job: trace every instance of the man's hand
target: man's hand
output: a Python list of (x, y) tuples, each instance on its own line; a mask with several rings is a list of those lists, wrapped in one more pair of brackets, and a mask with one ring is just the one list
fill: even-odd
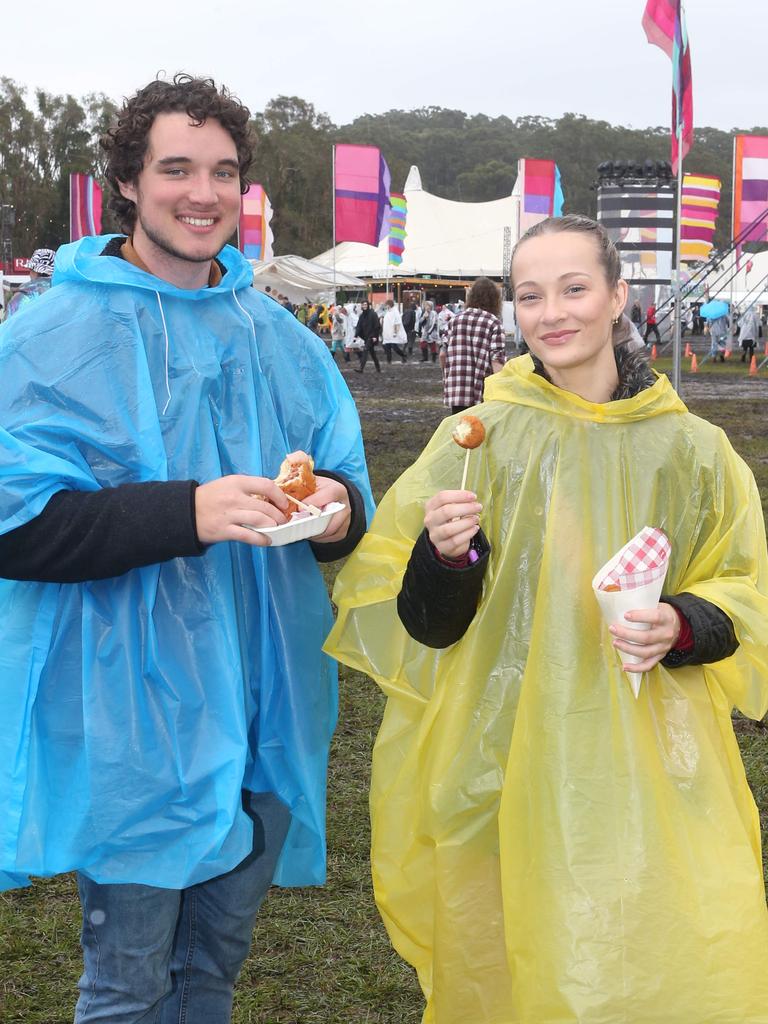
[(425, 526), (431, 543), (445, 559), (460, 559), (468, 552), (471, 540), (479, 530), (479, 515), (482, 510), (482, 506), (473, 492), (446, 490), (439, 492), (427, 501), (425, 508)]
[(199, 486), (195, 492), (195, 513), (198, 538), (204, 545), (225, 541), (238, 541), (254, 546), (268, 546), (270, 542), (268, 537), (245, 528), (245, 525), (257, 527), (272, 527), (286, 523), (292, 510), (291, 504), (272, 479), (243, 475), (229, 475)]
[(674, 607), (662, 601), (656, 608), (648, 610), (635, 610), (625, 613), (624, 617), (626, 621), (649, 623), (651, 628), (643, 632), (617, 623), (610, 626), (609, 630), (614, 637), (613, 646), (618, 650), (644, 659), (638, 663), (621, 665), (626, 671), (640, 673), (648, 671), (664, 658), (675, 646), (680, 634), (680, 621)]
[(304, 501), (321, 508), (332, 502), (344, 503), (345, 508), (335, 513), (331, 518), (325, 531), (320, 535), (312, 538), (312, 543), (332, 543), (343, 539), (346, 535), (349, 527), (351, 516), (350, 500), (346, 487), (335, 480), (320, 475), (316, 476), (317, 486), (315, 493), (307, 497)]

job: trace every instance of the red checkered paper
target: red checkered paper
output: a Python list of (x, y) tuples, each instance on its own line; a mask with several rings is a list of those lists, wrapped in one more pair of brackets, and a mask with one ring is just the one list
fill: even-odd
[(620, 550), (603, 568), (597, 587), (601, 590), (618, 588), (622, 591), (635, 589), (656, 581), (665, 576), (671, 551), (671, 545), (666, 535), (659, 528), (645, 527)]

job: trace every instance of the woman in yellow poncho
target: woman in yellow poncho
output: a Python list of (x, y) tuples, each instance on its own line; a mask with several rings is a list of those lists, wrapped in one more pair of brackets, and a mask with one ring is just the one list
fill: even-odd
[[(616, 252), (602, 228), (583, 217), (545, 221), (526, 235), (515, 250), (512, 269), (517, 315), (532, 355), (513, 360), (486, 384), (485, 404), (474, 410), (486, 427), (486, 442), (472, 453), (469, 480), (474, 492), (457, 491), (464, 453), (450, 440), (455, 418), (445, 420), (418, 461), (386, 494), (368, 535), (337, 580), (338, 621), (325, 648), (342, 661), (371, 675), (389, 697), (374, 756), (372, 793), (373, 873), (376, 900), (395, 948), (418, 970), (429, 1024), (751, 1024), (768, 1023), (768, 932), (757, 812), (747, 785), (730, 718), (733, 706), (758, 719), (768, 705), (768, 564), (761, 508), (753, 477), (720, 430), (690, 414), (664, 377), (652, 374), (626, 344), (614, 345), (627, 292)], [(651, 626), (645, 634), (604, 624), (590, 584), (596, 571), (646, 525), (660, 528), (672, 542), (665, 597), (652, 611), (630, 613)], [(643, 682), (636, 700), (622, 667), (621, 654), (640, 653)]]

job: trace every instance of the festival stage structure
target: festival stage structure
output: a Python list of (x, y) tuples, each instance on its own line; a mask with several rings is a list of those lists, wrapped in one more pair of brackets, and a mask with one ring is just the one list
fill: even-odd
[(597, 201), (597, 219), (605, 227), (621, 256), (623, 277), (631, 285), (670, 286), (673, 279), (675, 247), (677, 189), (669, 163), (646, 160), (643, 164), (606, 161), (598, 166)]

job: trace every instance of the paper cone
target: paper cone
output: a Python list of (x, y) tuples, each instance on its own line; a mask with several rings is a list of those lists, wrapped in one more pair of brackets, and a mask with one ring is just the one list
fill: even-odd
[[(658, 605), (668, 568), (669, 542), (661, 531), (653, 531), (647, 526), (598, 570), (592, 580), (592, 586), (605, 622), (609, 626), (616, 624), (643, 631), (650, 629), (650, 624), (629, 621), (624, 618), (625, 612), (652, 609)], [(627, 553), (634, 559), (636, 543), (650, 533), (658, 534), (666, 544), (666, 557), (663, 563), (657, 560), (628, 567)], [(643, 673), (626, 672), (636, 700), (639, 695)], [(639, 656), (615, 650), (622, 664), (635, 664), (644, 659)], [(600, 585), (609, 582), (620, 585), (623, 580), (625, 587), (619, 591), (601, 589)], [(647, 581), (638, 586), (626, 586), (643, 578)]]
[[(638, 588), (622, 591), (607, 591), (598, 589), (596, 581), (598, 576), (602, 577), (602, 571), (593, 579), (593, 588), (602, 612), (603, 618), (607, 625), (617, 624), (644, 631), (650, 629), (650, 624), (627, 621), (623, 615), (628, 611), (653, 609), (658, 605), (664, 582), (664, 577)], [(643, 673), (626, 672), (635, 698), (639, 696)], [(638, 656), (615, 651), (622, 664), (635, 664), (644, 659)]]

